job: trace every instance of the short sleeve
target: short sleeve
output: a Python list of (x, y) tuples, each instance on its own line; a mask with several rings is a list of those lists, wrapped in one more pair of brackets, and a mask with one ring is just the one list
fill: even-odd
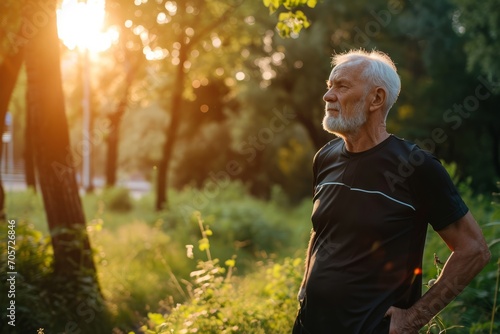
[(437, 231), (460, 219), (468, 212), (468, 208), (460, 196), (447, 171), (436, 157), (420, 149), (412, 151), (414, 162), (419, 162), (417, 156), (422, 159), (420, 164), (414, 163), (415, 169), (410, 178), (410, 182), (413, 194), (416, 200), (418, 213), (424, 219)]

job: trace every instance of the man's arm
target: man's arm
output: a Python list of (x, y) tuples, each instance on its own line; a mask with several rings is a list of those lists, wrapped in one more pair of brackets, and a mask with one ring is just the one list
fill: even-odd
[(390, 334), (415, 333), (426, 324), (458, 295), (484, 267), (490, 260), (490, 253), (480, 228), (469, 211), (464, 217), (437, 232), (448, 246), (452, 252), (436, 282), (413, 306), (406, 310), (393, 307), (389, 308), (386, 315), (391, 317)]
[(311, 234), (309, 242), (305, 260), (305, 270), (302, 282), (300, 286), (300, 287), (298, 295), (298, 300), (301, 301), (305, 296), (305, 287), (308, 274), (309, 270), (309, 266), (312, 250), (313, 245), (315, 241), (315, 237), (316, 235), (315, 231), (311, 228)]

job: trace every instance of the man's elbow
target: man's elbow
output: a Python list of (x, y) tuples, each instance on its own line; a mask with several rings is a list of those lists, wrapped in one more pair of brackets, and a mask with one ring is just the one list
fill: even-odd
[(469, 263), (470, 269), (477, 274), (488, 264), (491, 258), (491, 253), (488, 247), (484, 241), (482, 242), (470, 245), (467, 248), (462, 254), (465, 256), (463, 260)]
[(491, 253), (488, 247), (485, 244), (485, 246), (481, 253), (482, 253), (483, 267), (487, 265), (491, 259)]
[(475, 261), (481, 269), (485, 267), (489, 262), (491, 259), (491, 253), (488, 247), (485, 243), (483, 243), (477, 248), (475, 257), (474, 258)]

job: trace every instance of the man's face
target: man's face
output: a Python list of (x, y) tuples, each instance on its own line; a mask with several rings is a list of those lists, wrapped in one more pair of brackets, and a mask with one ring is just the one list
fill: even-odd
[(363, 64), (345, 64), (337, 66), (333, 69), (327, 82), (328, 90), (322, 99), (326, 102), (325, 109), (325, 115), (323, 121), (323, 128), (327, 131), (342, 136), (353, 134), (357, 133), (362, 125), (366, 124), (368, 109), (366, 101), (367, 91), (367, 85), (366, 80), (362, 78)]

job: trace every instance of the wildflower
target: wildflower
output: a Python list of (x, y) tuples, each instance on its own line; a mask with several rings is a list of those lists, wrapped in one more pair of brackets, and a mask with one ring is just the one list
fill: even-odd
[(194, 258), (193, 249), (194, 246), (192, 245), (187, 245), (185, 246), (186, 248), (186, 254), (188, 258), (192, 259)]

